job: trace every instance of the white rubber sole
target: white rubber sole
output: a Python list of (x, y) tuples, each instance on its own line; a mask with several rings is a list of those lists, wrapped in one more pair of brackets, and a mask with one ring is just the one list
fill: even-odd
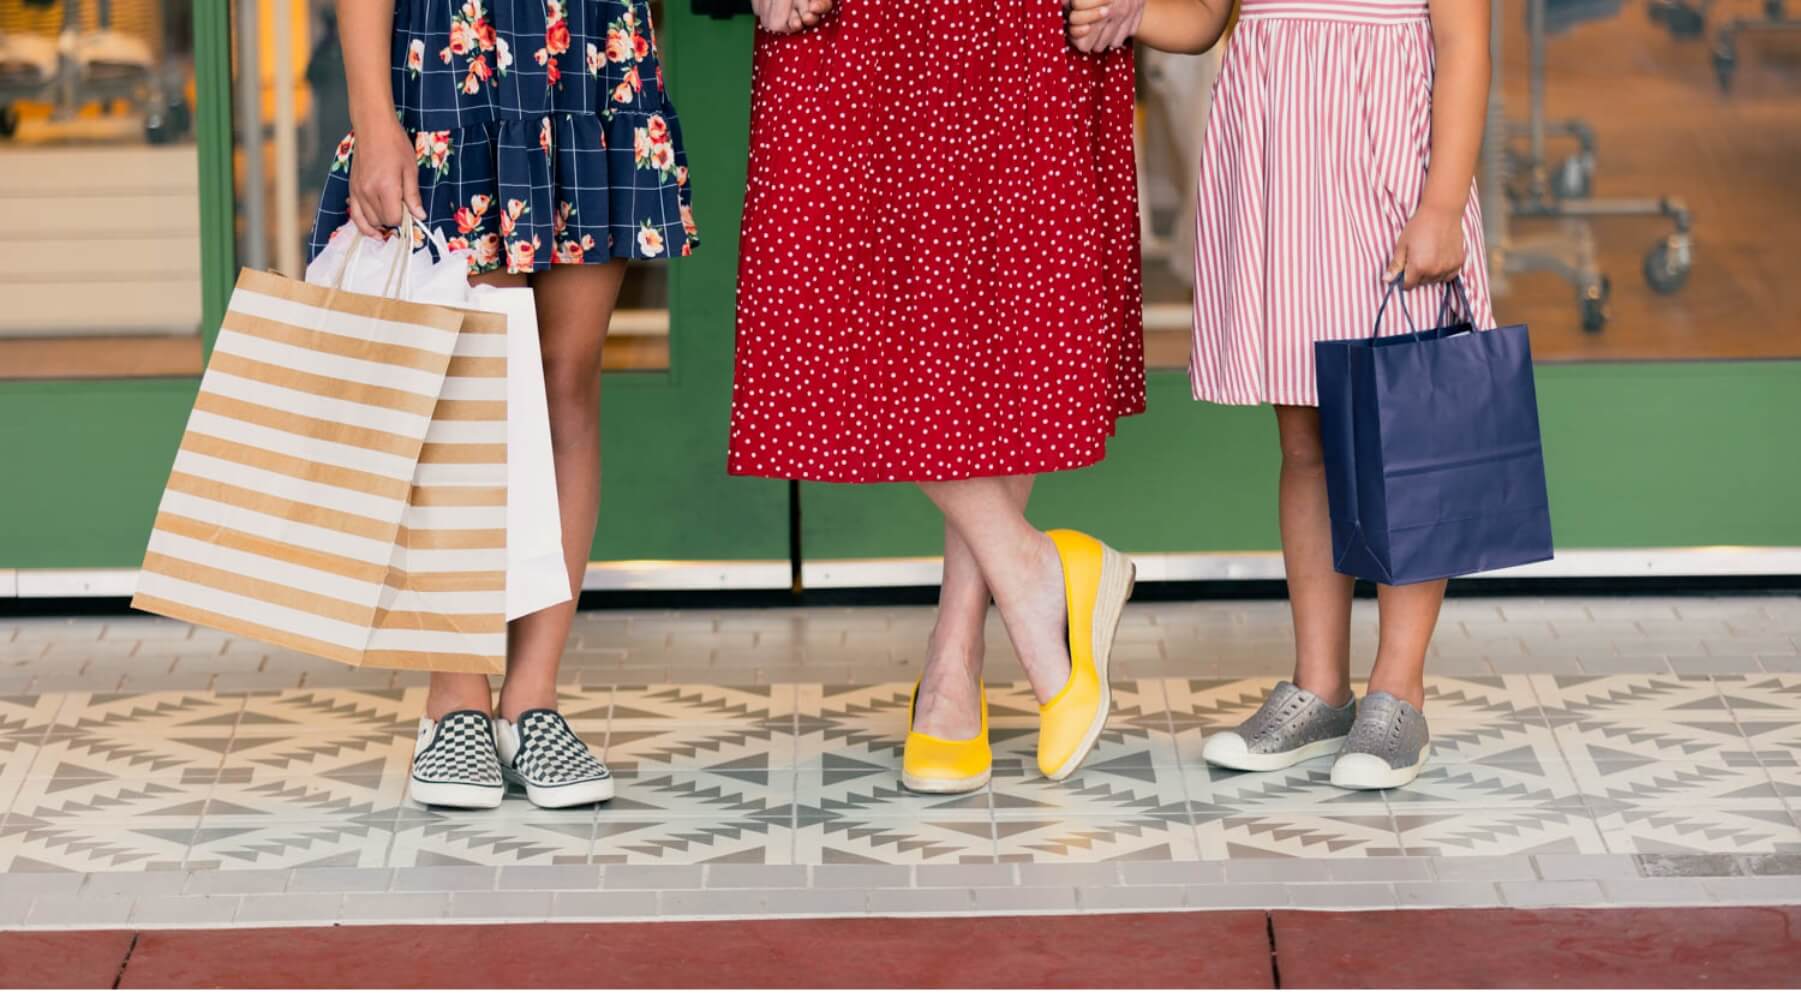
[(902, 784), (906, 790), (917, 793), (938, 795), (943, 794), (958, 794), (976, 791), (987, 785), (991, 778), (991, 770), (972, 777), (959, 779), (929, 778), (918, 777), (902, 772)]
[(1362, 753), (1349, 754), (1333, 763), (1329, 782), (1337, 787), (1353, 790), (1371, 790), (1390, 789), (1404, 786), (1415, 779), (1429, 759), (1431, 746), (1423, 747), (1416, 762), (1410, 766), (1391, 768), (1381, 758)]
[(514, 772), (503, 767), (503, 776), (508, 780), (518, 784), (525, 790), (528, 800), (536, 806), (549, 809), (566, 808), (594, 804), (611, 800), (615, 794), (615, 785), (612, 777), (551, 787), (533, 785)]
[(489, 787), (479, 785), (422, 781), (416, 778), (409, 778), (408, 793), (411, 799), (420, 804), (440, 807), (466, 809), (496, 809), (504, 800), (505, 788), (500, 786)]
[(1135, 587), (1135, 566), (1121, 554), (1103, 546), (1102, 571), (1093, 610), (1091, 647), (1100, 688), (1100, 699), (1094, 720), (1077, 749), (1047, 777), (1055, 781), (1066, 779), (1079, 767), (1098, 740), (1111, 713), (1111, 697), (1109, 675), (1110, 652), (1125, 606)]
[(1285, 769), (1306, 761), (1334, 755), (1341, 749), (1345, 736), (1338, 736), (1318, 741), (1282, 753), (1251, 753), (1243, 738), (1234, 732), (1223, 732), (1209, 737), (1203, 747), (1202, 758), (1210, 764), (1229, 769), (1252, 772), (1264, 772)]

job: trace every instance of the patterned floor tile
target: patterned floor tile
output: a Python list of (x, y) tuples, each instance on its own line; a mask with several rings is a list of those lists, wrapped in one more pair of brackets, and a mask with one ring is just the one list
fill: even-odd
[(595, 815), (591, 809), (584, 815), (537, 818), (530, 816), (490, 817), (451, 812), (415, 811), (404, 817), (393, 828), (391, 845), (385, 850), (386, 867), (413, 867), (468, 864), (491, 865), (586, 863), (594, 847)]
[(1239, 810), (1210, 809), (1196, 811), (1196, 832), (1202, 858), (1210, 860), (1283, 857), (1329, 858), (1357, 858), (1371, 856), (1394, 856), (1400, 853), (1400, 840), (1385, 806), (1374, 806), (1361, 811), (1330, 810), (1324, 811), (1269, 809), (1252, 814)]
[(227, 871), (305, 867), (382, 867), (394, 836), (394, 815), (331, 815), (314, 813), (302, 819), (285, 821), (261, 816), (225, 815), (208, 817), (192, 833), (184, 865), (191, 870), (214, 870)]
[(54, 716), (49, 738), (152, 736), (160, 738), (183, 737), (206, 738), (229, 737), (236, 727), (246, 698), (199, 690), (132, 693), (68, 693)]
[(1632, 806), (1596, 804), (1596, 822), (1611, 852), (1621, 853), (1801, 853), (1801, 829), (1790, 810), (1778, 801), (1743, 803), (1727, 808), (1674, 805)]
[(1609, 802), (1670, 806), (1727, 806), (1773, 802), (1779, 798), (1768, 771), (1755, 762), (1730, 765), (1718, 762), (1607, 761), (1574, 763), (1571, 769), (1581, 793), (1599, 808)]
[(991, 786), (996, 813), (1024, 815), (1058, 815), (1187, 822), (1188, 797), (1183, 770), (1179, 767), (1136, 762), (1091, 760), (1064, 781), (1053, 781), (1043, 776), (1034, 764), (1029, 768), (997, 766)]
[(1465, 807), (1433, 810), (1396, 807), (1395, 820), (1402, 845), (1408, 855), (1455, 857), (1548, 853), (1606, 853), (1608, 849), (1596, 824), (1580, 803), (1557, 802), (1543, 806), (1488, 809)]
[(197, 817), (154, 817), (136, 820), (98, 822), (76, 818), (37, 818), (13, 812), (0, 827), (0, 872), (50, 869), (85, 872), (128, 871), (181, 866), (197, 827)]
[(1801, 715), (1801, 676), (1766, 674), (1751, 676), (1715, 676), (1716, 684), (1729, 708), (1742, 719), (1755, 720), (1786, 717), (1792, 721), (1797, 715)]
[(1194, 828), (1185, 820), (1164, 820), (1153, 817), (1092, 816), (1075, 814), (1036, 816), (1029, 813), (997, 811), (995, 824), (1001, 861), (1066, 862), (1198, 860), (1200, 847)]
[(1493, 721), (1440, 719), (1435, 713), (1428, 713), (1433, 761), (1497, 766), (1518, 764), (1542, 766), (1562, 762), (1564, 757), (1551, 728), (1523, 718)]
[(308, 776), (260, 771), (254, 776), (228, 776), (220, 780), (209, 793), (206, 816), (264, 817), (271, 821), (301, 821), (309, 817), (353, 816), (372, 817), (385, 815), (391, 820), (406, 798), (408, 777), (404, 765), (393, 772), (374, 776), (351, 774)]
[(423, 691), (398, 689), (290, 689), (246, 695), (236, 732), (241, 736), (301, 736), (313, 734), (400, 734), (410, 737), (415, 732), (424, 696)]
[(746, 686), (679, 685), (621, 686), (614, 688), (612, 698), (614, 719), (663, 719), (675, 721), (742, 721), (765, 722), (794, 714), (798, 688), (792, 685)]
[(796, 687), (796, 763), (802, 767), (820, 766), (833, 756), (890, 769), (897, 774), (904, 746), (912, 687), (908, 682), (872, 685), (838, 686), (805, 683)]
[(1330, 784), (1332, 757), (1321, 757), (1282, 770), (1248, 773), (1200, 764), (1183, 767), (1185, 789), (1195, 810), (1233, 810), (1244, 812), (1271, 809), (1313, 809), (1332, 814), (1356, 815), (1366, 808), (1377, 814), (1385, 809), (1381, 791), (1350, 791)]
[(1441, 726), (1470, 724), (1503, 726), (1509, 729), (1542, 726), (1544, 718), (1539, 697), (1529, 676), (1511, 674), (1495, 676), (1465, 676), (1429, 675), (1427, 679), (1425, 712), (1435, 731)]
[(1582, 792), (1566, 764), (1556, 760), (1473, 763), (1455, 762), (1435, 755), (1413, 783), (1405, 787), (1383, 792), (1386, 802), (1399, 814), (1404, 810), (1436, 809), (1446, 807), (1508, 808), (1522, 806), (1541, 806), (1555, 802), (1572, 802), (1579, 807)]
[[(771, 719), (750, 720), (680, 721), (628, 717), (613, 719), (605, 739), (604, 760), (616, 771), (634, 771), (640, 773), (722, 771), (768, 772), (789, 771), (796, 765), (797, 742), (792, 715)], [(590, 745), (597, 740), (589, 734)]]
[(992, 817), (961, 815), (947, 817), (924, 813), (911, 817), (860, 817), (852, 814), (829, 815), (800, 823), (793, 835), (793, 863), (810, 864), (930, 864), (991, 863), (998, 857)]
[(1553, 726), (1586, 721), (1634, 721), (1703, 719), (1727, 715), (1727, 703), (1710, 677), (1693, 675), (1664, 676), (1620, 675), (1594, 677), (1539, 675), (1529, 677), (1546, 717)]
[(1751, 763), (1752, 745), (1731, 715), (1717, 715), (1705, 718), (1636, 720), (1624, 718), (1557, 725), (1552, 731), (1566, 760), (1574, 767), (1606, 763), (1709, 761), (1724, 763)]
[(1801, 809), (1801, 767), (1766, 767), (1772, 778), (1775, 787), (1780, 797), (1787, 801), (1792, 809)]
[(1247, 678), (1183, 679), (1165, 680), (1164, 687), (1167, 707), (1171, 714), (1174, 730), (1185, 739), (1192, 733), (1198, 735), (1201, 731), (1235, 727), (1258, 710), (1268, 692), (1278, 683), (1289, 679), (1284, 675), (1267, 675)]

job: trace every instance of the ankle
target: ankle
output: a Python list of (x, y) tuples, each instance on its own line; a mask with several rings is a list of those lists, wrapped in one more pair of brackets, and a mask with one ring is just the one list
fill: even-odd
[(1335, 707), (1342, 707), (1354, 697), (1348, 675), (1320, 675), (1297, 670), (1293, 680), (1296, 686), (1318, 697), (1329, 705)]
[(1426, 702), (1424, 688), (1423, 675), (1413, 674), (1393, 674), (1381, 669), (1373, 671), (1368, 684), (1368, 692), (1386, 692), (1412, 705), (1415, 709), (1423, 711)]
[(432, 680), (425, 703), (425, 716), (432, 721), (440, 720), (447, 714), (460, 710), (474, 710), (491, 716), (493, 711), (493, 700), (486, 677), (465, 675), (435, 674)]
[(558, 706), (557, 688), (554, 682), (547, 684), (516, 684), (510, 679), (502, 688), (497, 709), (501, 718), (510, 722), (517, 722), (520, 716), (529, 710), (542, 709), (556, 710)]

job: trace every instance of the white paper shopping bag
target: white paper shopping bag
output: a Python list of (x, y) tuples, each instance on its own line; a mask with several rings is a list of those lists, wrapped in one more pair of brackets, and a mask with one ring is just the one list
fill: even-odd
[(529, 289), (471, 286), (468, 307), (508, 317), (507, 548), (506, 614), (508, 621), (567, 601), (573, 596), (563, 556), (558, 492), (555, 477), (543, 369), (533, 297)]
[[(569, 600), (572, 594), (562, 552), (560, 517), (534, 299), (529, 289), (468, 284), (468, 250), (451, 250), (440, 231), (423, 233), (405, 268), (402, 295), (412, 301), (441, 304), (506, 316), (506, 509), (505, 516), (506, 620), (511, 620)], [(363, 251), (381, 245), (347, 228), (335, 236), (308, 268), (308, 280), (324, 283), (342, 274), (346, 290), (378, 290), (389, 279), (388, 258)], [(467, 383), (451, 382), (452, 391)]]

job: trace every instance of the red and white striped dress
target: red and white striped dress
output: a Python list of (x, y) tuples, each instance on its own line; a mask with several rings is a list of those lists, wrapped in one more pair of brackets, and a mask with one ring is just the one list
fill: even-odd
[[(1384, 290), (1382, 275), (1401, 231), (1420, 201), (1430, 148), (1434, 47), (1426, 0), (1242, 0), (1240, 18), (1227, 46), (1203, 145), (1198, 184), (1194, 335), (1190, 374), (1195, 398), (1219, 403), (1317, 405), (1312, 343), (1318, 340), (1368, 337)], [(1493, 327), (1479, 204), (1473, 184), (1462, 216), (1467, 255), (1462, 275), (1478, 327)], [(1407, 331), (1406, 314), (1427, 328), (1436, 316), (1443, 288), (1432, 286), (1406, 293), (1406, 313), (1392, 303), (1382, 320), (1383, 335)]]

